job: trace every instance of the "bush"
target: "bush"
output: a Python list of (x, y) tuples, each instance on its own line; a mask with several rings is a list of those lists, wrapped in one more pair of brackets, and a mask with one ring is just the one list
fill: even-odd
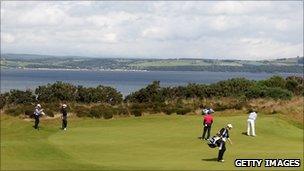
[(266, 97), (266, 91), (267, 87), (263, 86), (255, 86), (251, 88), (245, 92), (245, 96), (250, 99), (257, 98), (262, 98)]
[(5, 113), (12, 116), (18, 116), (24, 114), (30, 116), (34, 114), (34, 107), (31, 105), (16, 105), (13, 107), (9, 107), (9, 108), (5, 110)]
[(245, 95), (246, 97), (251, 99), (252, 98), (266, 98), (281, 99), (285, 99), (285, 100), (293, 98), (292, 97), (292, 92), (288, 91), (288, 90), (277, 87), (271, 87), (259, 86), (255, 86), (257, 87), (253, 87), (246, 92)]
[(114, 117), (112, 116), (116, 114), (116, 110), (113, 108), (107, 107), (109, 108), (105, 108), (103, 111), (103, 118), (106, 119), (110, 119)]
[(26, 110), (25, 109), (24, 114), (30, 117), (32, 117), (33, 114), (34, 116), (34, 114), (33, 110)]
[(76, 116), (81, 117), (89, 117), (90, 115), (90, 109), (86, 107), (82, 106), (75, 106), (73, 110), (76, 114)]
[(131, 114), (135, 116), (136, 117), (142, 116), (142, 112), (144, 112), (140, 109), (132, 109), (131, 112)]
[(127, 108), (121, 105), (117, 107), (119, 108), (116, 109), (118, 115), (129, 115), (129, 112)]
[(281, 88), (276, 87), (274, 88), (268, 88), (266, 92), (266, 97), (269, 97), (277, 100), (278, 99), (290, 100), (292, 97), (292, 92), (291, 92), (287, 90), (285, 90)]
[(108, 87), (100, 85), (95, 88), (89, 87), (90, 88), (81, 87), (83, 86), (78, 86), (77, 91), (77, 100), (78, 102), (91, 103), (91, 102), (95, 103), (99, 102), (100, 103), (107, 103), (113, 105), (118, 104), (122, 102), (123, 98), (122, 94), (115, 89), (111, 87)]
[(53, 111), (49, 109), (45, 109), (44, 112), (47, 116), (52, 117), (54, 117), (54, 112)]
[(11, 90), (8, 98), (8, 101), (11, 105), (11, 103), (16, 104), (29, 104), (33, 102), (35, 102), (35, 97), (31, 91), (29, 90), (24, 91), (18, 90)]
[(98, 105), (100, 106), (93, 106), (90, 110), (90, 115), (88, 116), (95, 118), (102, 118), (103, 114), (102, 111), (104, 110), (104, 106)]
[(163, 111), (165, 114), (170, 115), (177, 112), (176, 109), (170, 106), (169, 108), (169, 106), (165, 108), (164, 107)]
[(190, 112), (191, 112), (191, 108), (185, 107), (181, 108), (177, 108), (176, 110), (176, 113), (179, 115), (184, 115)]
[(0, 97), (0, 109), (3, 109), (4, 107), (7, 103), (9, 95), (9, 93), (6, 93), (2, 94), (1, 92)]
[(258, 85), (263, 86), (269, 87), (273, 87), (273, 88), (275, 87), (284, 89), (286, 84), (286, 80), (283, 77), (279, 76), (273, 76), (268, 79), (259, 81), (258, 80)]
[(9, 108), (5, 110), (5, 113), (12, 116), (18, 116), (22, 114), (23, 113), (25, 112), (19, 107), (14, 107), (16, 108)]
[(40, 87), (36, 88), (35, 93), (37, 94), (38, 98), (39, 101), (46, 102), (65, 101), (75, 101), (77, 96), (77, 88), (73, 85), (68, 83), (60, 82), (62, 81), (57, 81), (57, 82), (53, 84), (49, 84), (42, 86), (38, 86)]

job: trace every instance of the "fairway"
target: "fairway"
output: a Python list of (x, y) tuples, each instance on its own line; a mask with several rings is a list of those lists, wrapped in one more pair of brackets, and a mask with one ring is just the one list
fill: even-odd
[[(234, 159), (241, 158), (263, 159), (270, 158), (296, 158), (301, 159), (301, 168), (293, 168), (299, 170), (303, 169), (303, 130), (296, 127), (278, 118), (278, 115), (264, 116), (258, 116), (256, 129), (257, 137), (249, 137), (242, 134), (246, 129), (246, 115), (242, 116), (218, 117), (215, 113), (215, 121), (212, 130), (212, 135), (228, 123), (233, 123), (234, 129), (229, 133), (234, 145), (227, 144), (227, 150), (224, 156), (225, 163), (216, 162), (218, 150), (209, 148), (204, 141), (197, 139), (201, 134), (201, 116), (197, 115), (182, 116), (178, 115), (151, 115), (136, 118), (132, 117), (107, 120), (73, 118), (69, 119), (68, 131), (59, 131), (60, 119), (41, 122), (41, 131), (36, 131), (31, 127), (33, 123), (24, 121), (20, 119), (1, 115), (1, 169), (26, 170), (95, 170), (199, 170), (244, 170), (244, 168), (234, 168)], [(279, 170), (283, 168), (270, 168)], [(262, 168), (254, 168), (260, 170)]]

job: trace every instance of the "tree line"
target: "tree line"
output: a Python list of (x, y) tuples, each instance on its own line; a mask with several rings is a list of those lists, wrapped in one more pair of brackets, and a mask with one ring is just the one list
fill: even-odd
[[(9, 92), (0, 94), (0, 105), (1, 109), (6, 107), (6, 113), (14, 115), (18, 115), (22, 113), (30, 115), (32, 111), (33, 104), (40, 103), (44, 104), (47, 113), (51, 115), (58, 110), (58, 103), (62, 102), (71, 104), (70, 109), (80, 117), (87, 116), (101, 118), (110, 118), (114, 115), (130, 115), (141, 116), (144, 112), (153, 113), (157, 113), (162, 112), (168, 114), (176, 113), (179, 114), (185, 114), (207, 105), (200, 102), (204, 99), (223, 98), (229, 98), (234, 99), (228, 104), (219, 103), (215, 104), (207, 104), (217, 110), (222, 110), (230, 108), (241, 108), (248, 100), (256, 98), (262, 98), (281, 99), (286, 100), (290, 99), (294, 96), (304, 96), (304, 77), (291, 76), (285, 78), (278, 76), (274, 76), (264, 80), (255, 81), (242, 78), (234, 78), (207, 85), (208, 84), (201, 84), (191, 83), (185, 86), (162, 87), (159, 81), (155, 81), (143, 88), (128, 95), (124, 99), (122, 94), (114, 88), (100, 85), (96, 87), (89, 87), (77, 86), (63, 82), (58, 82), (37, 87), (35, 90), (27, 90), (23, 91), (14, 89)], [(185, 103), (185, 101), (194, 99), (198, 100), (191, 103)]]

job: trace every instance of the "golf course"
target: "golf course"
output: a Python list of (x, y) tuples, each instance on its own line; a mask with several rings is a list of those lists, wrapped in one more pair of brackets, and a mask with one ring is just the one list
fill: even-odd
[(273, 170), (277, 169), (298, 170), (303, 170), (303, 130), (280, 118), (278, 114), (270, 115), (259, 115), (256, 124), (257, 137), (250, 137), (243, 134), (247, 127), (247, 115), (223, 116), (217, 113), (211, 132), (212, 136), (229, 122), (234, 126), (229, 135), (233, 144), (226, 143), (227, 150), (224, 156), (225, 162), (221, 163), (216, 161), (218, 149), (208, 147), (205, 141), (198, 139), (202, 132), (202, 115), (150, 115), (139, 117), (128, 117), (114, 118), (109, 120), (85, 118), (70, 117), (67, 131), (59, 130), (61, 122), (59, 118), (51, 120), (41, 120), (41, 127), (39, 131), (32, 128), (33, 121), (25, 121), (19, 118), (1, 114), (1, 170), (244, 170), (244, 168), (235, 168), (234, 159), (259, 159), (280, 158), (301, 159), (301, 167), (295, 168), (245, 168), (255, 170)]

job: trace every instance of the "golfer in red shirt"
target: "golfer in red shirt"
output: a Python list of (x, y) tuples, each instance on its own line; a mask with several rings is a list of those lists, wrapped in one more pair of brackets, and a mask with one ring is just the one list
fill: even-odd
[[(213, 121), (213, 116), (210, 114), (213, 113), (209, 110), (204, 116), (204, 120), (203, 122), (204, 126), (203, 133), (201, 138), (206, 140), (209, 139), (210, 135), (211, 128)], [(206, 130), (207, 132), (207, 136), (205, 139)]]

